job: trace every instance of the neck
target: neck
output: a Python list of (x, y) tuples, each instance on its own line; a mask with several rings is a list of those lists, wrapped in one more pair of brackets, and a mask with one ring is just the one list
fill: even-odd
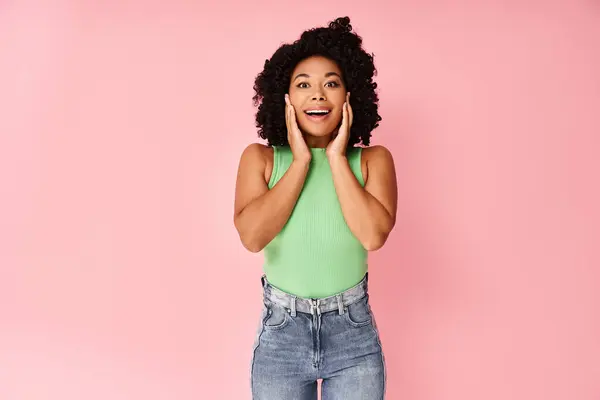
[(307, 135), (309, 134), (303, 134), (304, 138), (308, 147), (311, 148), (323, 148), (327, 147), (327, 146), (332, 139), (332, 135), (322, 136), (322, 137)]

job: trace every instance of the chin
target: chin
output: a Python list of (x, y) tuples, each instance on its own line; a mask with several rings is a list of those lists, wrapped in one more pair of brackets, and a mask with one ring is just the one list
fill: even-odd
[(315, 137), (324, 137), (331, 136), (331, 132), (327, 131), (315, 131), (307, 130), (309, 131), (305, 131), (307, 135)]
[(302, 132), (303, 132), (308, 135), (315, 137), (326, 137), (331, 135), (332, 133), (336, 128), (334, 127), (320, 127), (316, 128), (313, 126), (300, 126)]

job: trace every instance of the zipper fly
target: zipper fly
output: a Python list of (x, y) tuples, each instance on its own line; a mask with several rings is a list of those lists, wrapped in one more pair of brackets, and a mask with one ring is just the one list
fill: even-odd
[(311, 299), (311, 313), (313, 317), (314, 337), (313, 335), (314, 355), (313, 366), (318, 368), (320, 364), (320, 332), (321, 318), (320, 301), (317, 299)]

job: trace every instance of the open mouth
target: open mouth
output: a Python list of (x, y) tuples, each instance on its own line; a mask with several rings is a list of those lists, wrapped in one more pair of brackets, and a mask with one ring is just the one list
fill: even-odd
[(326, 118), (331, 112), (331, 110), (325, 109), (315, 109), (313, 110), (306, 110), (305, 113), (309, 118), (310, 119), (316, 121), (320, 121)]

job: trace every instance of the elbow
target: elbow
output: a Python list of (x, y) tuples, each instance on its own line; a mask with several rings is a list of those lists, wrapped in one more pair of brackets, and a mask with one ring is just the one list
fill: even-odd
[(380, 233), (378, 234), (374, 234), (362, 243), (365, 250), (370, 251), (374, 251), (378, 250), (383, 247), (387, 239), (387, 234)]
[(264, 247), (260, 242), (257, 237), (246, 233), (246, 234), (239, 232), (238, 231), (242, 245), (249, 251), (253, 253), (257, 253), (261, 251)]
[(253, 234), (252, 232), (242, 228), (238, 223), (239, 222), (237, 219), (233, 222), (238, 232), (239, 237), (241, 242), (245, 249), (253, 253), (257, 253), (261, 251), (264, 247), (264, 246), (260, 241), (257, 235)]
[(244, 240), (243, 237), (241, 240), (244, 247), (249, 251), (253, 253), (257, 253), (261, 251), (264, 247), (259, 244), (255, 241), (248, 240)]
[(395, 220), (391, 220), (388, 225), (381, 229), (377, 230), (371, 234), (362, 243), (364, 248), (368, 251), (374, 251), (378, 250), (383, 247), (387, 240), (389, 235), (395, 224)]

